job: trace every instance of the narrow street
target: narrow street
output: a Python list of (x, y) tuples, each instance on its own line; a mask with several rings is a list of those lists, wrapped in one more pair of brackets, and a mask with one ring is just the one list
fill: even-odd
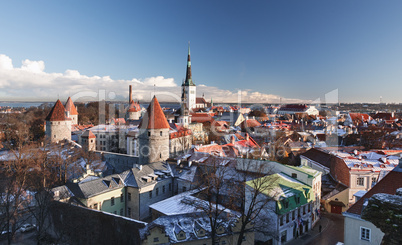
[[(321, 220), (316, 224), (314, 228), (307, 233), (303, 235), (299, 238), (286, 243), (286, 245), (334, 245), (338, 242), (344, 242), (344, 216), (337, 214), (326, 213), (322, 213)], [(321, 223), (322, 229), (321, 234), (319, 231), (319, 226)]]

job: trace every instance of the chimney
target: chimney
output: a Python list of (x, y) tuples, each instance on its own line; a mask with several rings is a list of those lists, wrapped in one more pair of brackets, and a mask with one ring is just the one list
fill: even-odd
[(133, 102), (132, 101), (132, 85), (129, 85), (129, 103)]

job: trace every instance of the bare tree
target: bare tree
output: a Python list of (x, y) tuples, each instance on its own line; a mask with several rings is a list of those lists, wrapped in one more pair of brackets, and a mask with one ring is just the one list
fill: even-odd
[(11, 232), (7, 233), (8, 243), (10, 244), (15, 232), (21, 223), (20, 221), (24, 219), (24, 214), (30, 205), (30, 195), (26, 187), (28, 186), (29, 178), (33, 166), (31, 160), (35, 154), (32, 147), (28, 145), (23, 145), (18, 150), (10, 150), (7, 160), (3, 162), (2, 168), (0, 170), (1, 181), (0, 198), (1, 212), (2, 212), (0, 224), (2, 230), (11, 230)]
[(228, 195), (228, 191), (230, 188), (230, 183), (225, 180), (229, 174), (228, 168), (220, 165), (218, 161), (215, 158), (210, 165), (199, 166), (201, 174), (198, 176), (198, 180), (194, 183), (198, 191), (194, 196), (197, 198), (184, 198), (183, 203), (193, 206), (200, 212), (206, 215), (209, 220), (211, 228), (211, 236), (212, 244), (219, 242), (219, 238), (217, 235), (217, 230), (224, 220), (220, 219), (225, 212), (229, 211), (227, 207), (233, 203), (232, 196)]
[(240, 229), (238, 232), (238, 238), (237, 243), (238, 245), (242, 244), (244, 235), (250, 232), (260, 232), (266, 235), (272, 235), (267, 228), (270, 225), (271, 219), (266, 213), (272, 211), (269, 203), (274, 199), (271, 197), (275, 196), (275, 191), (274, 184), (277, 180), (277, 178), (267, 178), (263, 176), (269, 175), (274, 173), (274, 166), (267, 164), (268, 162), (251, 160), (252, 159), (238, 159), (238, 168), (236, 184), (233, 187), (233, 194), (235, 195), (237, 202), (237, 210), (240, 214), (239, 223), (240, 221)]

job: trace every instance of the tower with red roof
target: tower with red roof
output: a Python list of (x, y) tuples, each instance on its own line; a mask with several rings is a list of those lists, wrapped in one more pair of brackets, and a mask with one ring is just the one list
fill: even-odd
[(141, 112), (141, 108), (139, 103), (134, 101), (132, 98), (132, 87), (133, 86), (129, 85), (129, 105), (127, 109), (126, 118), (126, 120), (139, 120)]
[(156, 97), (154, 96), (144, 116), (143, 117), (139, 126), (139, 164), (146, 164), (154, 162), (163, 161), (167, 160), (169, 156), (169, 131), (170, 127), (162, 109)]
[(86, 130), (81, 136), (82, 140), (82, 146), (85, 150), (89, 151), (93, 151), (96, 150), (96, 136), (90, 130)]
[(65, 110), (65, 108), (59, 99), (55, 104), (46, 118), (46, 132), (45, 134), (48, 140), (52, 143), (56, 143), (64, 139), (71, 140), (71, 125), (72, 121), (69, 116), (69, 112)]
[(77, 125), (78, 123), (78, 112), (71, 98), (72, 97), (69, 97), (65, 105), (65, 109), (68, 113), (72, 121), (72, 125)]

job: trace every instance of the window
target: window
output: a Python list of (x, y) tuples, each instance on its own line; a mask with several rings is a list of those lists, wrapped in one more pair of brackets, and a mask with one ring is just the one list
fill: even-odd
[(151, 132), (148, 132), (148, 136), (151, 136)]
[(131, 201), (131, 193), (128, 193), (128, 201)]
[(156, 196), (160, 195), (159, 194), (159, 188), (156, 188)]
[(114, 197), (112, 197), (111, 200), (111, 205), (112, 207), (115, 203), (114, 201)]
[(292, 173), (291, 176), (293, 178), (297, 178), (297, 174), (296, 173)]
[(97, 211), (98, 207), (97, 203), (95, 204), (94, 205), (94, 209), (96, 209)]
[(179, 235), (180, 238), (183, 238), (184, 236), (183, 232), (182, 234), (181, 232)]
[(183, 187), (183, 192), (187, 191), (186, 190), (186, 187), (184, 185)]
[(370, 241), (371, 235), (371, 230), (369, 228), (361, 227), (360, 228), (361, 232), (360, 235), (360, 239), (363, 240)]
[(292, 220), (296, 219), (295, 218), (295, 210), (293, 210), (292, 213)]
[(299, 204), (300, 202), (300, 196), (296, 196), (295, 198), (296, 200), (296, 204)]
[(283, 205), (286, 210), (289, 206), (289, 204), (288, 200), (283, 200)]
[(165, 193), (165, 189), (166, 189), (164, 185), (162, 188), (163, 195)]
[(162, 131), (160, 131), (160, 136), (163, 136)]
[(280, 225), (282, 226), (284, 223), (284, 217), (282, 215), (280, 218)]
[(123, 216), (123, 209), (120, 209), (120, 216)]
[(112, 213), (117, 214), (117, 211), (115, 211)]
[(377, 177), (372, 177), (372, 185), (375, 185), (377, 181)]
[(357, 185), (360, 186), (364, 186), (364, 178), (362, 177), (358, 177), (357, 180)]
[(120, 196), (120, 202), (124, 202), (124, 198), (122, 193)]
[(127, 217), (131, 217), (131, 208), (128, 208), (127, 211)]
[(156, 236), (153, 240), (153, 242), (159, 242), (159, 238), (157, 237)]
[(289, 213), (287, 213), (286, 216), (286, 223), (290, 222), (289, 221)]
[(152, 189), (149, 193), (149, 198), (152, 198)]
[(306, 206), (303, 206), (303, 214), (306, 214)]

